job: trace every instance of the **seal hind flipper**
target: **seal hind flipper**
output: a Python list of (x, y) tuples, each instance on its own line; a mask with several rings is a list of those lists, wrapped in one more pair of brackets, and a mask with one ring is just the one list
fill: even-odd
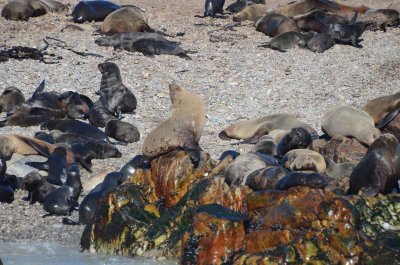
[(36, 89), (33, 93), (32, 95), (32, 99), (38, 96), (43, 93), (45, 85), (45, 78)]
[(400, 109), (397, 109), (387, 114), (383, 119), (376, 127), (376, 128), (381, 129), (385, 128), (391, 121), (395, 119), (400, 112)]
[(64, 217), (62, 220), (62, 223), (66, 225), (80, 225), (80, 223), (72, 220), (69, 218)]
[(34, 168), (41, 170), (48, 171), (49, 169), (49, 164), (46, 162), (25, 162), (25, 165), (27, 165)]

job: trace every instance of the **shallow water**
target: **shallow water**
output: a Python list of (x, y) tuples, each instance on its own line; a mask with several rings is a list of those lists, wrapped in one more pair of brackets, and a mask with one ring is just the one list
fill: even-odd
[(52, 243), (32, 243), (0, 242), (0, 257), (4, 265), (51, 265), (55, 264), (60, 265), (106, 265), (110, 264), (115, 265), (134, 265), (138, 264), (143, 265), (175, 265), (179, 262), (175, 260), (163, 260), (149, 259), (134, 257), (114, 256), (89, 253), (82, 253), (78, 251), (78, 247), (68, 246), (64, 246)]

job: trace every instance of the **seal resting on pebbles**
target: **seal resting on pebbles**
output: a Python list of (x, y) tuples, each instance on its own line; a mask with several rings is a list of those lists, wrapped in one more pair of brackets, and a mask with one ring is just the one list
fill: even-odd
[(280, 14), (272, 13), (270, 13), (263, 17), (262, 17), (255, 22), (254, 25), (257, 31), (259, 31), (265, 34), (270, 37), (274, 37), (286, 32), (300, 32), (300, 30), (295, 21), (290, 18), (287, 17)]
[(290, 130), (294, 128), (301, 127), (305, 129), (313, 135), (317, 134), (315, 129), (303, 122), (298, 120), (295, 116), (288, 114), (274, 114), (259, 118), (250, 120), (241, 121), (226, 128), (221, 132), (219, 133), (219, 137), (224, 140), (233, 139), (244, 139), (246, 143), (257, 143), (261, 136), (266, 135), (273, 130), (278, 129), (286, 130)]
[(326, 133), (331, 137), (337, 135), (341, 135), (355, 138), (362, 143), (369, 145), (379, 137), (381, 133), (378, 129), (375, 128), (374, 121), (370, 115), (366, 112), (361, 110), (356, 109), (350, 106), (345, 106), (337, 106), (329, 110), (323, 115), (321, 123), (322, 130)]
[(233, 21), (238, 22), (244, 21), (247, 20), (254, 21), (259, 18), (265, 16), (267, 13), (267, 6), (263, 4), (254, 4), (246, 7), (241, 11), (233, 16)]
[(5, 5), (2, 10), (1, 16), (9, 20), (23, 20), (27, 21), (31, 17), (35, 17), (40, 16), (46, 14), (50, 12), (57, 12), (62, 11), (67, 7), (60, 2), (52, 0), (14, 0)]
[(202, 99), (197, 94), (188, 91), (172, 83), (169, 88), (172, 105), (172, 112), (170, 118), (163, 122), (150, 132), (145, 139), (142, 147), (142, 151), (145, 156), (150, 158), (154, 158), (160, 155), (171, 151), (177, 148), (190, 148), (197, 149), (199, 148), (198, 143), (204, 129), (206, 117), (206, 109)]
[(109, 1), (97, 0), (92, 1), (79, 1), (77, 5), (74, 8), (72, 14), (74, 23), (83, 23), (87, 21), (102, 21), (112, 12), (121, 8), (122, 7), (118, 5)]

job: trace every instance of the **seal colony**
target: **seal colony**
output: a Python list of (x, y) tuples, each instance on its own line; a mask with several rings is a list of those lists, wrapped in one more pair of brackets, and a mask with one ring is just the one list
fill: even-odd
[[(107, 61), (98, 65), (102, 80), (94, 103), (84, 95), (71, 91), (65, 94), (44, 90), (44, 82), (31, 96), (25, 95), (28, 100), (15, 89), (5, 88), (4, 97), (13, 94), (11, 104), (3, 108), (9, 115), (3, 125), (31, 126), (28, 122), (33, 121), (52, 131), (38, 134), (36, 139), (20, 135), (6, 135), (1, 150), (5, 161), (12, 153), (35, 154), (46, 156), (46, 162), (28, 162), (27, 164), (47, 172), (47, 176), (40, 173), (13, 177), (4, 175), (1, 184), (5, 202), (12, 202), (14, 191), (19, 188), (26, 189), (30, 203), (43, 203), (43, 207), (49, 214), (66, 215), (78, 209), (80, 217), (77, 223), (88, 225), (88, 230), (99, 217), (94, 215), (99, 201), (109, 194), (111, 188), (121, 191), (130, 189), (130, 197), (140, 193), (130, 184), (135, 183), (144, 190), (154, 186), (156, 195), (149, 193), (131, 203), (131, 197), (119, 201), (115, 209), (121, 208), (121, 220), (132, 223), (134, 227), (138, 218), (132, 209), (144, 207), (146, 214), (143, 223), (150, 224), (163, 214), (169, 222), (173, 215), (164, 215), (174, 209), (175, 213), (180, 213), (173, 205), (171, 197), (198, 184), (188, 172), (194, 169), (198, 178), (218, 176), (219, 180), (213, 184), (209, 195), (224, 197), (217, 200), (221, 204), (236, 196), (241, 197), (241, 190), (262, 191), (251, 195), (267, 194), (272, 189), (276, 194), (301, 193), (310, 188), (322, 193), (334, 184), (339, 186), (335, 194), (357, 194), (372, 196), (396, 192), (399, 175), (398, 164), (398, 144), (392, 134), (380, 135), (382, 118), (388, 126), (399, 113), (395, 95), (391, 95), (370, 108), (365, 107), (364, 111), (348, 106), (328, 110), (323, 117), (323, 130), (327, 135), (320, 135), (307, 121), (285, 113), (270, 113), (266, 111), (264, 117), (253, 117), (248, 121), (227, 128), (219, 135), (225, 139), (234, 138), (254, 145), (250, 152), (229, 152), (210, 165), (206, 153), (199, 145), (201, 136), (206, 126), (206, 96), (195, 93), (195, 87), (186, 84), (187, 90), (178, 85), (169, 85), (172, 107), (172, 111), (168, 118), (152, 129), (150, 133), (144, 134), (143, 154), (138, 154), (118, 172), (113, 172), (102, 179), (90, 194), (78, 204), (81, 191), (80, 171), (84, 168), (90, 170), (92, 159), (102, 159), (121, 155), (110, 136), (117, 140), (128, 142), (141, 136), (132, 124), (127, 124), (119, 119), (135, 110), (137, 102), (132, 84), (127, 86), (123, 83), (135, 77), (122, 76), (117, 64)], [(317, 148), (316, 142), (331, 141), (344, 135), (368, 149), (362, 160), (343, 165), (337, 158)], [(203, 220), (205, 213), (232, 223), (247, 219), (241, 215), (235, 215), (222, 207), (235, 207), (241, 203), (231, 202), (223, 206), (212, 204), (194, 209), (193, 213), (199, 214), (198, 220)], [(123, 33), (116, 38), (123, 41), (126, 36), (145, 35), (158, 39), (165, 38), (157, 33)], [(188, 194), (185, 198), (193, 198), (188, 205), (194, 205), (200, 201), (198, 195), (205, 186), (203, 182), (197, 190)], [(246, 233), (257, 232), (262, 224), (253, 219)], [(189, 233), (184, 236), (191, 239), (183, 243), (189, 250), (198, 243), (190, 244), (190, 240), (197, 240)], [(274, 226), (274, 232), (290, 228), (291, 222), (283, 220), (284, 227)], [(158, 198), (157, 203), (147, 205), (146, 199)], [(26, 120), (9, 118), (18, 113)], [(57, 110), (64, 115), (60, 120), (55, 114)], [(89, 118), (90, 124), (75, 120)], [(115, 36), (106, 36), (107, 41), (115, 41)], [(157, 228), (153, 228), (148, 235), (157, 234)], [(141, 180), (148, 181), (146, 185), (137, 184)], [(162, 234), (168, 236), (169, 230), (165, 229)], [(105, 127), (105, 133), (95, 127)], [(175, 190), (170, 186), (175, 184), (180, 187)], [(126, 212), (126, 201), (131, 208)], [(22, 180), (23, 186), (14, 184)], [(154, 227), (162, 227), (159, 221)], [(212, 190), (217, 186), (224, 188)], [(240, 211), (238, 207), (231, 211)], [(185, 171), (182, 175), (175, 173)], [(328, 203), (328, 197), (323, 202)], [(319, 216), (325, 213), (321, 210)]]

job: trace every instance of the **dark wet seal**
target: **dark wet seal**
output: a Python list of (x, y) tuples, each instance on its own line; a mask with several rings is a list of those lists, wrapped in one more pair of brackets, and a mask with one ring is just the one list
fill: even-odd
[(309, 173), (296, 172), (292, 172), (287, 175), (279, 180), (275, 187), (276, 190), (286, 190), (293, 187), (300, 186), (306, 186), (312, 188), (322, 188), (326, 186), (329, 182), (329, 180), (324, 176), (320, 174), (314, 173), (309, 174)]
[(282, 157), (283, 156), (288, 152), (295, 149), (304, 149), (308, 147), (311, 143), (312, 139), (311, 138), (311, 134), (305, 129), (301, 127), (297, 127), (299, 128), (293, 128), (289, 133), (284, 136), (282, 140), (278, 143), (277, 150), (277, 154)]
[(270, 190), (274, 189), (278, 181), (285, 176), (291, 172), (282, 167), (276, 166), (270, 166), (270, 167), (259, 169), (249, 174), (248, 176), (245, 184), (253, 190), (256, 191), (266, 190)]
[(28, 174), (23, 178), (23, 184), (24, 188), (28, 191), (28, 195), (27, 200), (32, 204), (37, 203), (35, 202), (43, 203), (45, 197), (52, 191), (56, 189), (53, 185), (48, 182), (45, 178), (38, 173), (36, 172), (32, 172)]
[(74, 23), (82, 23), (88, 21), (102, 21), (111, 13), (116, 10), (122, 7), (118, 5), (109, 1), (95, 0), (93, 1), (80, 1), (74, 8), (72, 14)]
[(105, 128), (105, 132), (108, 136), (120, 141), (127, 143), (131, 143), (136, 142), (140, 140), (140, 134), (138, 128), (132, 124), (118, 120), (112, 120), (108, 121)]
[(101, 102), (102, 101), (97, 101), (90, 110), (89, 115), (89, 121), (91, 125), (102, 128), (105, 127), (108, 121), (115, 118), (104, 106)]
[(124, 174), (123, 175), (123, 178), (124, 180), (132, 176), (136, 169), (140, 168), (146, 170), (151, 168), (151, 162), (149, 159), (142, 155), (137, 155), (128, 162), (120, 169), (120, 173)]
[(329, 35), (325, 33), (320, 33), (322, 34), (318, 34), (309, 40), (307, 44), (307, 48), (312, 51), (318, 53), (322, 53), (331, 48), (335, 43), (334, 39)]
[(219, 160), (221, 161), (225, 159), (226, 157), (231, 156), (234, 160), (238, 155), (239, 157), (240, 153), (234, 150), (227, 150), (225, 151), (220, 155)]
[(43, 205), (43, 209), (49, 213), (43, 217), (50, 215), (65, 215), (70, 214), (73, 210), (77, 209), (78, 205), (77, 201), (82, 190), (82, 184), (81, 184), (79, 167), (76, 163), (69, 168), (67, 179), (65, 183), (60, 187), (50, 192), (44, 199)]

